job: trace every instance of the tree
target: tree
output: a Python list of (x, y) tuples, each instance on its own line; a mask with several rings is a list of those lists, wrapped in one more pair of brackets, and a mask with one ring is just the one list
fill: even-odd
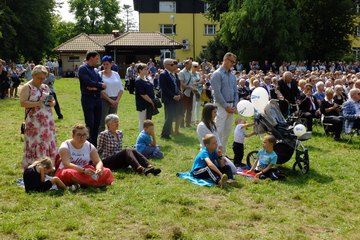
[(75, 23), (71, 22), (63, 21), (59, 15), (54, 15), (52, 19), (53, 30), (52, 31), (52, 37), (54, 40), (54, 47), (58, 46), (68, 40), (77, 35), (81, 33), (77, 31), (75, 27)]
[(299, 18), (296, 11), (290, 10), (291, 1), (283, 0), (246, 0), (242, 1), (232, 0), (230, 3), (230, 11), (222, 14), (221, 19), (220, 38), (229, 49), (237, 54), (239, 58), (246, 61), (255, 60), (263, 60), (267, 59), (274, 60), (295, 59), (301, 55), (301, 45), (299, 29)]
[(19, 59), (21, 55), (26, 59), (32, 59), (36, 61), (40, 61), (44, 55), (44, 54), (52, 52), (53, 43), (50, 32), (51, 32), (51, 17), (55, 4), (55, 0), (34, 0), (30, 1), (16, 0), (10, 1), (2, 1), (1, 5), (5, 7), (1, 8), (3, 12), (0, 23), (3, 37), (0, 41), (2, 47), (0, 54), (5, 58), (15, 60)]
[(134, 29), (136, 27), (135, 24), (132, 13), (133, 11), (130, 5), (123, 4), (122, 8), (125, 12), (125, 31), (128, 32), (130, 30)]
[(210, 40), (207, 44), (207, 45), (206, 49), (201, 52), (199, 56), (200, 59), (198, 60), (202, 61), (202, 59), (206, 59), (215, 63), (219, 60), (221, 60), (225, 54), (228, 50), (227, 46), (222, 43), (219, 36), (216, 36), (214, 40)]
[(203, 0), (204, 2), (209, 4), (206, 14), (208, 17), (216, 21), (219, 21), (222, 13), (230, 11), (229, 10), (229, 6), (230, 0)]
[(15, 59), (19, 56), (16, 52), (17, 48), (16, 44), (17, 36), (16, 38), (17, 32), (14, 26), (19, 24), (19, 20), (12, 10), (10, 9), (9, 5), (6, 5), (6, 2), (1, 2), (0, 5), (0, 40), (0, 58), (9, 59)]
[(90, 34), (93, 33), (111, 33), (114, 29), (122, 31), (124, 30), (124, 26), (121, 19), (118, 16), (120, 9), (119, 4), (117, 0), (68, 0), (70, 7), (70, 12), (75, 13), (76, 24), (76, 28), (78, 31)]
[(357, 12), (353, 9), (356, 6), (353, 0), (324, 0), (320, 1), (304, 0), (297, 0), (297, 11), (302, 13), (301, 16), (301, 22), (300, 31), (303, 33), (307, 33), (303, 36), (304, 40), (307, 44), (305, 51), (306, 58), (310, 60), (314, 60), (318, 59), (323, 60), (332, 60), (342, 58), (350, 50), (351, 42), (349, 36), (353, 35), (355, 31), (354, 14)]
[[(355, 3), (351, 0), (321, 0), (317, 1), (309, 0), (261, 0), (228, 0), (224, 1), (216, 0), (203, 0), (210, 4), (209, 12), (208, 16), (215, 20), (220, 20), (221, 29), (219, 33), (221, 41), (244, 60), (250, 60), (254, 59), (261, 60), (267, 59), (272, 60), (288, 60), (309, 59), (332, 60), (340, 58), (350, 50), (350, 37), (354, 32), (354, 10)], [(225, 6), (220, 6), (223, 1)]]

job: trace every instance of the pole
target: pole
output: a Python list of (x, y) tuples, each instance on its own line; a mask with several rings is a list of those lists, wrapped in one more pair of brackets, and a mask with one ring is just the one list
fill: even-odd
[(174, 23), (175, 17), (174, 15), (170, 15), (170, 19), (172, 20), (172, 52), (171, 56), (174, 60), (175, 58), (175, 30), (174, 32), (175, 25)]

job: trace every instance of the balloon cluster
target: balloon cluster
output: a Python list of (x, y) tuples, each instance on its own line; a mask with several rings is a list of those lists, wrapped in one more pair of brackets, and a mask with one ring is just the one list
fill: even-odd
[(237, 110), (239, 114), (246, 117), (250, 117), (254, 115), (255, 110), (260, 113), (264, 113), (264, 110), (268, 102), (269, 98), (268, 92), (262, 87), (258, 87), (253, 90), (253, 91), (251, 95), (251, 102), (247, 100), (241, 100), (237, 105)]

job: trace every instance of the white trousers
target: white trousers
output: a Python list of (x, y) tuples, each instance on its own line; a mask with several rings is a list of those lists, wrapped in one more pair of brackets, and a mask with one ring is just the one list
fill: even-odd
[(226, 152), (226, 148), (228, 140), (229, 137), (232, 129), (233, 123), (233, 116), (234, 114), (227, 113), (225, 109), (220, 104), (216, 103), (217, 108), (218, 108), (217, 112), (216, 123), (217, 131), (219, 135), (221, 143), (223, 147), (223, 154), (227, 153)]
[(143, 126), (144, 122), (146, 119), (146, 112), (147, 110), (146, 109), (142, 111), (138, 111), (139, 125), (139, 131), (140, 133), (143, 129)]

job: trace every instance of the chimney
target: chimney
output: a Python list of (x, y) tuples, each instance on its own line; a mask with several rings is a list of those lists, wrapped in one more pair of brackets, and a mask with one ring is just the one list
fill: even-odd
[(112, 30), (112, 35), (113, 33), (114, 38), (116, 38), (120, 36), (120, 31), (118, 30)]

